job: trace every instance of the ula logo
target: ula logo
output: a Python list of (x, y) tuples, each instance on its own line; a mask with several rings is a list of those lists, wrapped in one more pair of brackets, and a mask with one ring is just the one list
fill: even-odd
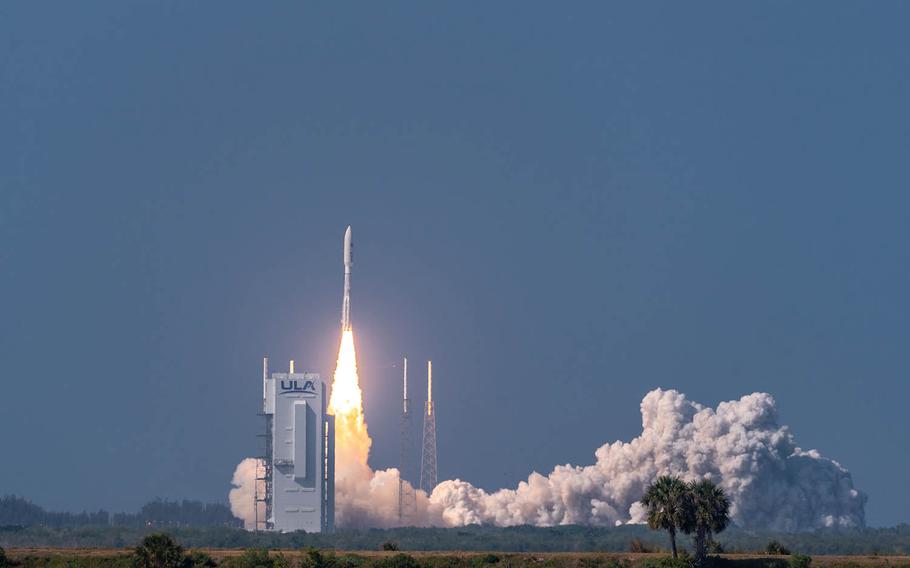
[(316, 392), (314, 381), (310, 380), (299, 381), (295, 379), (293, 380), (281, 380), (280, 383), (281, 390), (279, 394), (296, 393), (304, 393), (315, 394)]

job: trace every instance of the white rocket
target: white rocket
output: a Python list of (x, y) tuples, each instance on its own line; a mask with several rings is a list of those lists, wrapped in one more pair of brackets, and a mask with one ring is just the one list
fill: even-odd
[(344, 271), (344, 285), (343, 298), (342, 317), (341, 321), (342, 325), (342, 331), (348, 331), (352, 329), (351, 324), (351, 302), (350, 298), (351, 288), (352, 256), (352, 234), (351, 227), (348, 226), (344, 235), (344, 247), (343, 251)]

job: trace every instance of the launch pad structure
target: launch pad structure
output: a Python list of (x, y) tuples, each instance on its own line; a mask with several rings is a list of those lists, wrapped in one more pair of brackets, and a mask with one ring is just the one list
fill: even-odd
[(423, 422), (423, 438), (419, 487), (429, 496), (438, 483), (437, 474), (436, 418), (432, 396), (432, 362), (428, 361), (427, 369), (428, 373), (428, 389)]
[[(309, 533), (332, 532), (334, 528), (334, 495), (335, 443), (334, 416), (327, 414), (327, 387), (316, 373), (295, 373), (293, 360), (287, 373), (268, 373), (268, 358), (263, 359), (263, 399), (261, 415), (266, 418), (265, 457), (257, 461), (257, 473), (254, 494), (255, 530), (273, 530), (283, 532), (303, 530)], [(260, 518), (260, 504), (264, 509), (264, 516)]]
[[(271, 457), (273, 453), (273, 414), (265, 412), (267, 394), (264, 387), (262, 407), (258, 415), (264, 418), (265, 424), (264, 433), (259, 435), (264, 441), (264, 455), (257, 457), (256, 476), (254, 486), (254, 531), (273, 530), (272, 523), (268, 520), (273, 518), (273, 467)], [(269, 378), (268, 373), (268, 357), (263, 357), (263, 385), (266, 385)], [(260, 519), (260, 504), (264, 510), (264, 515)]]
[(416, 490), (421, 489), (428, 497), (438, 483), (436, 433), (436, 415), (432, 392), (432, 361), (427, 361), (427, 399), (425, 403), (423, 419), (423, 432), (418, 483), (415, 485), (409, 482), (408, 475), (412, 470), (411, 458), (413, 447), (412, 437), (413, 421), (408, 393), (407, 358), (404, 358), (403, 373), (403, 400), (400, 443), (398, 507), (398, 518), (402, 526), (412, 526), (416, 520), (413, 516), (416, 511)]
[(413, 444), (412, 437), (413, 425), (412, 414), (410, 410), (410, 401), (408, 397), (407, 356), (403, 361), (403, 402), (400, 441), (399, 473), (398, 516), (401, 526), (408, 526), (413, 524), (413, 516), (416, 506), (416, 496), (413, 484), (408, 477), (413, 472)]

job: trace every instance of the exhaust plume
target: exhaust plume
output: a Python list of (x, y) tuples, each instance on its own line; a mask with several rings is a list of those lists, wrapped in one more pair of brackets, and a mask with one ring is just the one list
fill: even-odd
[(229, 494), (229, 498), (232, 514), (244, 522), (244, 529), (255, 530), (255, 507), (260, 506), (260, 518), (264, 517), (264, 508), (255, 502), (256, 483), (260, 483), (259, 491), (264, 492), (264, 485), (257, 480), (262, 467), (261, 460), (254, 458), (246, 458), (237, 465), (232, 480), (232, 488)]
[[(788, 428), (779, 424), (776, 403), (768, 393), (755, 393), (709, 408), (688, 400), (685, 395), (673, 390), (654, 389), (641, 401), (642, 433), (631, 441), (608, 443), (596, 450), (593, 466), (560, 465), (547, 476), (534, 472), (515, 488), (489, 492), (458, 479), (440, 482), (429, 497), (417, 488), (416, 506), (406, 524), (418, 526), (459, 526), (472, 524), (549, 526), (572, 524), (605, 526), (645, 522), (645, 511), (638, 502), (649, 483), (661, 475), (676, 474), (687, 480), (707, 478), (722, 486), (731, 502), (731, 518), (740, 528), (794, 531), (828, 527), (865, 527), (865, 494), (854, 488), (851, 474), (843, 466), (813, 450), (801, 450)], [(367, 465), (371, 441), (362, 414), (362, 395), (356, 379), (356, 359), (351, 331), (342, 337), (330, 406), (336, 417), (336, 520), (338, 527), (359, 528), (400, 526), (398, 515), (398, 469), (374, 471)], [(253, 489), (259, 460), (249, 458), (238, 464), (230, 497), (233, 513), (253, 527)]]
[(638, 502), (649, 483), (660, 475), (675, 474), (688, 480), (707, 478), (722, 486), (731, 501), (731, 518), (739, 527), (791, 531), (827, 527), (862, 527), (865, 523), (864, 506), (867, 496), (854, 489), (851, 474), (837, 462), (821, 456), (816, 450), (801, 450), (786, 426), (779, 425), (775, 400), (765, 392), (748, 395), (737, 401), (721, 402), (715, 410), (693, 402), (677, 391), (656, 389), (646, 395), (641, 404), (643, 433), (630, 442), (607, 443), (595, 452), (596, 462), (586, 467), (559, 465), (547, 477), (534, 472), (516, 488), (489, 493), (460, 480), (442, 482), (432, 493), (431, 504), (439, 508), (446, 525), (489, 524), (504, 526), (527, 524), (542, 526), (565, 524), (614, 525), (645, 522), (645, 511)]
[[(786, 426), (779, 425), (775, 400), (769, 394), (756, 393), (709, 408), (691, 401), (678, 391), (657, 389), (648, 393), (641, 402), (642, 433), (630, 442), (607, 443), (595, 452), (596, 463), (586, 466), (559, 465), (547, 476), (534, 472), (516, 488), (489, 493), (458, 479), (440, 483), (429, 497), (418, 489), (416, 509), (409, 523), (421, 525), (454, 526), (473, 524), (552, 526), (569, 524), (610, 525), (645, 522), (645, 512), (638, 502), (649, 483), (660, 475), (675, 474), (688, 480), (707, 478), (722, 486), (731, 501), (731, 519), (741, 527), (789, 531), (828, 527), (863, 527), (866, 496), (855, 489), (849, 472), (837, 462), (821, 456), (818, 451), (800, 449)], [(397, 526), (398, 469), (373, 472), (367, 463), (371, 442), (363, 416), (362, 394), (358, 382), (353, 331), (343, 331), (329, 407), (336, 417), (336, 498), (338, 527), (384, 527)]]
[[(363, 404), (356, 361), (356, 352), (352, 329), (347, 329), (342, 332), (336, 368), (334, 375), (329, 403), (329, 412), (335, 416), (336, 445), (335, 459), (336, 463), (335, 493), (336, 505), (336, 525), (340, 527), (390, 527), (399, 525), (398, 510), (399, 471), (394, 468), (374, 472), (368, 464), (369, 453), (372, 442), (363, 415)], [(417, 510), (410, 522), (419, 525), (441, 525), (441, 518), (431, 519), (428, 513), (429, 506), (426, 494), (417, 490)]]

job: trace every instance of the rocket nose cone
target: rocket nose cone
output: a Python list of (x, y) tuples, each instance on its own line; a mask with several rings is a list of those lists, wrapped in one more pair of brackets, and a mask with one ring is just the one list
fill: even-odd
[(344, 263), (347, 266), (351, 265), (352, 261), (351, 247), (352, 243), (352, 231), (350, 226), (348, 226), (345, 232), (344, 239), (344, 247), (343, 251)]

